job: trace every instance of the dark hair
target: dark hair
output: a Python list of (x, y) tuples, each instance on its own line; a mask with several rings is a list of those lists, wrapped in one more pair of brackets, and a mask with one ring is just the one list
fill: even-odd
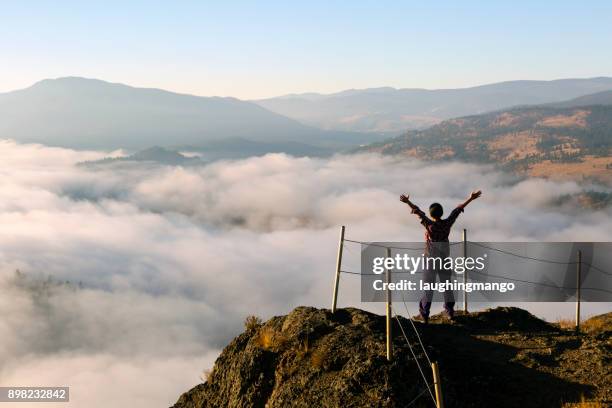
[(442, 205), (436, 202), (435, 202), (431, 204), (429, 208), (429, 212), (432, 218), (438, 219), (442, 217), (443, 213), (443, 209)]

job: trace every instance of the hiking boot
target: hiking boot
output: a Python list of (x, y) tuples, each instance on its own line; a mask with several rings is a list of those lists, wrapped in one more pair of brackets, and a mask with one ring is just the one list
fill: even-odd
[(429, 320), (429, 316), (424, 314), (420, 314), (420, 317), (424, 323), (424, 324), (428, 324)]
[(454, 321), (455, 319), (454, 302), (445, 302), (444, 309), (444, 310), (450, 321)]
[(430, 309), (431, 307), (431, 302), (427, 302), (424, 298), (419, 301), (419, 313), (424, 322), (427, 324), (429, 320)]

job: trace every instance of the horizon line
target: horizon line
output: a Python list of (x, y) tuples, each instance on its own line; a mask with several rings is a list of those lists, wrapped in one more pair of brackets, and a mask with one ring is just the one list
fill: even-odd
[(133, 85), (123, 82), (117, 82), (98, 78), (75, 75), (70, 75), (55, 77), (44, 78), (37, 81), (28, 86), (4, 91), (0, 91), (0, 95), (27, 90), (45, 81), (53, 81), (70, 79), (74, 79), (103, 82), (108, 84), (126, 86), (131, 88), (140, 89), (157, 90), (182, 95), (209, 98), (231, 98), (243, 101), (258, 101), (270, 99), (297, 97), (308, 95), (313, 95), (325, 97), (350, 92), (362, 92), (370, 90), (375, 90), (390, 89), (396, 91), (444, 91), (463, 90), (516, 82), (551, 82), (575, 80), (589, 80), (608, 79), (612, 80), (612, 74), (609, 76), (603, 75), (588, 77), (566, 77), (550, 79), (514, 79), (495, 82), (490, 82), (467, 86), (452, 88), (447, 87), (443, 88), (400, 87), (398, 87), (388, 85), (359, 88), (347, 88), (332, 92), (325, 92), (327, 93), (312, 91), (292, 92), (275, 96), (255, 98), (242, 98), (230, 95), (204, 95), (179, 91), (153, 86), (143, 86)]

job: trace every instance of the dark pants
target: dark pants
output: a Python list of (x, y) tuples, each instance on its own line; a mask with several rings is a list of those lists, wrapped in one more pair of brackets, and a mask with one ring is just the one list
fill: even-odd
[[(425, 283), (436, 283), (436, 274), (441, 282), (452, 281), (452, 269), (448, 269), (432, 267), (433, 268), (426, 268), (423, 272), (423, 276), (422, 281)], [(419, 303), (419, 310), (422, 317), (429, 317), (433, 294), (433, 290), (426, 290)], [(454, 309), (455, 301), (453, 291), (444, 291), (444, 308), (451, 318), (454, 314)], [(431, 256), (438, 256), (444, 259), (444, 258), (448, 256), (449, 250), (445, 248), (438, 248), (434, 249), (430, 247), (428, 252), (434, 255), (428, 255)]]

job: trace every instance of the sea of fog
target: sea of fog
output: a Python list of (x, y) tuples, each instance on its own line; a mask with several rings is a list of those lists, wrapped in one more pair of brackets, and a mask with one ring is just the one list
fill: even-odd
[[(299, 305), (329, 307), (339, 226), (347, 225), (347, 238), (371, 241), (421, 241), (423, 229), (398, 198), (402, 192), (424, 207), (436, 200), (449, 211), (475, 188), (483, 189), (483, 197), (468, 207), (457, 223), (450, 240), (459, 240), (461, 228), (468, 228), (471, 241), (612, 241), (612, 210), (581, 210), (561, 204), (562, 198), (594, 187), (582, 183), (516, 179), (485, 166), (455, 163), (435, 164), (373, 155), (339, 156), (328, 159), (296, 158), (281, 154), (183, 168), (146, 164), (85, 168), (74, 164), (109, 156), (109, 152), (78, 151), (2, 141), (0, 145), (0, 356), (0, 385), (70, 385), (72, 402), (61, 407), (146, 407), (171, 405), (182, 392), (199, 382), (202, 371), (211, 367), (222, 347), (242, 330), (243, 318), (252, 313), (264, 318), (285, 313)], [(380, 304), (360, 304), (358, 279), (343, 275), (339, 303), (384, 312)], [(573, 304), (554, 305), (523, 305), (548, 320), (572, 316)], [(358, 269), (359, 247), (347, 245), (345, 269)], [(584, 305), (586, 315), (610, 310), (610, 304)]]

